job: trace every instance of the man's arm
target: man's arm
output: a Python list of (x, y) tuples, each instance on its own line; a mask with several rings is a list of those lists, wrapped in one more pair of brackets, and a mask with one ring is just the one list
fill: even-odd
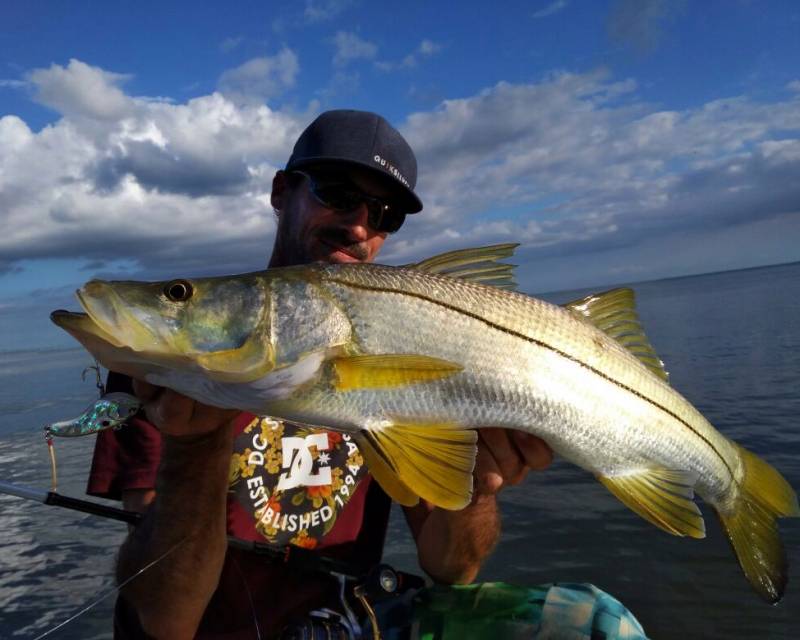
[[(137, 395), (144, 401), (148, 417), (164, 434), (161, 462), (154, 494), (143, 493), (138, 499), (150, 503), (143, 520), (129, 535), (120, 550), (117, 572), (120, 582), (169, 551), (166, 557), (123, 589), (122, 595), (134, 608), (145, 631), (155, 638), (192, 638), (208, 603), (217, 586), (226, 551), (226, 494), (233, 435), (230, 423), (237, 413), (204, 406), (174, 392), (136, 382)], [(129, 494), (129, 502), (137, 498)]]
[(519, 432), (500, 429), (481, 429), (479, 433), (478, 453), (476, 460), (473, 502), (460, 512), (437, 508), (425, 501), (414, 507), (405, 509), (406, 518), (416, 542), (420, 567), (436, 582), (448, 584), (464, 584), (474, 581), (483, 562), (492, 551), (500, 536), (500, 520), (496, 499), (497, 493), (505, 486), (520, 483), (530, 469), (545, 469), (552, 460), (552, 451), (541, 439)]

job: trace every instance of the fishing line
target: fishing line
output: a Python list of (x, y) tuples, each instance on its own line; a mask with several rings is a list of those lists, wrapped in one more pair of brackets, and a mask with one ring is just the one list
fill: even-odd
[(256, 632), (257, 640), (262, 640), (262, 638), (258, 621), (257, 612), (251, 590), (250, 589), (246, 577), (234, 555), (230, 554), (230, 558), (234, 566), (242, 579), (242, 582), (249, 601), (254, 624)]
[(104, 593), (94, 601), (61, 623), (35, 638), (34, 640), (40, 640), (44, 638), (73, 621), (93, 608), (111, 595), (115, 594), (132, 581), (168, 556), (180, 546), (188, 538), (183, 538), (174, 545), (163, 554), (146, 565), (134, 574), (125, 580), (120, 584)]

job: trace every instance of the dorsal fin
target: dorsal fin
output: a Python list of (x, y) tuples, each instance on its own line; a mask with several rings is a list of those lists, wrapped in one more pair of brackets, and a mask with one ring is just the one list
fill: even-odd
[(481, 247), (451, 251), (418, 262), (402, 266), (432, 274), (445, 275), (495, 287), (512, 290), (516, 289), (517, 285), (513, 278), (513, 270), (516, 265), (500, 263), (499, 260), (512, 256), (519, 243), (507, 243)]
[(567, 309), (587, 320), (596, 327), (617, 341), (636, 357), (657, 376), (668, 383), (668, 374), (663, 364), (645, 334), (635, 308), (635, 298), (633, 290), (626, 288), (618, 288), (605, 292), (591, 295), (562, 305)]

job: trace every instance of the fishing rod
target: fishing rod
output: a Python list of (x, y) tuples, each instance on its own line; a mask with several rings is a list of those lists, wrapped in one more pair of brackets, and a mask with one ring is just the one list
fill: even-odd
[(48, 491), (27, 487), (4, 481), (0, 481), (0, 493), (6, 494), (52, 506), (57, 506), (93, 515), (124, 522), (135, 525), (141, 521), (142, 514), (117, 508), (99, 503), (63, 495), (54, 491)]
[[(101, 396), (86, 408), (82, 414), (75, 418), (45, 425), (44, 434), (50, 458), (52, 483), (50, 491), (38, 490), (0, 481), (0, 492), (54, 506), (58, 506), (136, 525), (142, 520), (142, 514), (104, 505), (97, 502), (65, 496), (57, 492), (57, 476), (54, 437), (73, 438), (92, 434), (109, 429), (119, 429), (141, 409), (141, 402), (133, 395), (123, 392), (106, 393), (100, 377), (98, 367), (90, 367), (83, 371), (95, 370), (97, 377), (97, 386)], [(268, 544), (242, 540), (228, 536), (228, 546), (246, 551), (289, 566), (293, 570), (308, 573), (323, 573), (340, 575), (350, 579), (363, 578), (364, 568), (316, 553), (307, 549), (293, 546), (275, 547)]]
[[(289, 546), (280, 548), (263, 543), (242, 540), (228, 535), (228, 547), (249, 552), (267, 559), (288, 565), (291, 569), (308, 573), (320, 572), (343, 575), (349, 578), (360, 578), (362, 571), (343, 561), (321, 555), (300, 547)], [(64, 495), (54, 491), (47, 491), (0, 480), (0, 494), (5, 494), (51, 506), (56, 506), (137, 526), (143, 520), (143, 514), (110, 506), (97, 502)]]

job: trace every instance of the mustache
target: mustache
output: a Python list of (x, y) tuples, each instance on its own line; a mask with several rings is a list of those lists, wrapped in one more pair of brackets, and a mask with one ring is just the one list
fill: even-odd
[(360, 260), (366, 260), (369, 256), (369, 252), (364, 244), (357, 242), (353, 242), (348, 231), (344, 229), (333, 228), (325, 232), (321, 237), (325, 242), (336, 245), (352, 256)]

